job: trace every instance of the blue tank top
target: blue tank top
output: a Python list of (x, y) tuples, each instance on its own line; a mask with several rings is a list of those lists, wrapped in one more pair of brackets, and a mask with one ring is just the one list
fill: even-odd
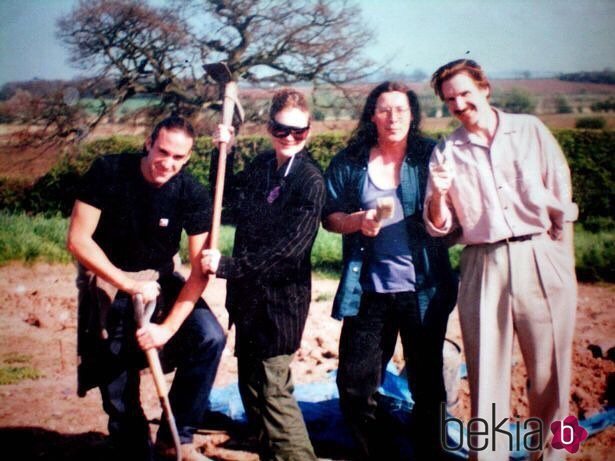
[(368, 171), (361, 193), (361, 204), (364, 210), (375, 209), (377, 205), (377, 200), (382, 197), (392, 197), (394, 201), (393, 215), (389, 218), (383, 220), (381, 230), (375, 238), (367, 238), (368, 242), (367, 252), (361, 276), (361, 285), (364, 292), (391, 293), (415, 290), (415, 272), (410, 251), (408, 234), (400, 198), (401, 188), (389, 189), (382, 189), (372, 182)]

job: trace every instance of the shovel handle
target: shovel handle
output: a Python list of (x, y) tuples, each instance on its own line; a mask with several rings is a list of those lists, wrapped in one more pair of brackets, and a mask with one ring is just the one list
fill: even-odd
[[(181, 461), (181, 452), (180, 448), (181, 444), (176, 424), (168, 396), (168, 389), (158, 352), (154, 347), (144, 351), (147, 359), (157, 393), (164, 413), (166, 417), (176, 451), (176, 460)], [(138, 326), (142, 327), (148, 324), (150, 320), (156, 305), (155, 301), (149, 302), (144, 308), (143, 298), (141, 294), (136, 294), (133, 301), (136, 321)]]

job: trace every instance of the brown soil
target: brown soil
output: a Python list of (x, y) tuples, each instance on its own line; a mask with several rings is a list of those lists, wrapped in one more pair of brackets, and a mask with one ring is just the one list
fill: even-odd
[[(0, 359), (4, 368), (17, 359), (22, 361), (11, 366), (32, 366), (43, 374), (42, 378), (0, 386), (0, 440), (6, 453), (21, 453), (20, 460), (31, 459), (54, 460), (105, 459), (106, 418), (102, 410), (97, 392), (91, 391), (84, 399), (76, 396), (76, 291), (74, 285), (74, 266), (39, 264), (31, 266), (12, 264), (0, 268)], [(579, 308), (575, 339), (572, 413), (581, 417), (591, 416), (605, 405), (607, 375), (615, 376), (615, 363), (604, 358), (595, 358), (587, 347), (594, 344), (604, 352), (615, 345), (615, 321), (613, 317), (615, 285), (583, 285), (579, 286)], [(295, 382), (300, 383), (322, 380), (328, 372), (337, 368), (337, 346), (341, 324), (329, 317), (331, 302), (336, 286), (336, 280), (315, 280), (311, 310), (302, 346), (293, 364)], [(221, 460), (258, 460), (249, 441), (230, 439), (227, 433), (197, 436), (197, 442), (207, 454)], [(576, 460), (614, 460), (615, 428), (612, 427), (585, 442), (577, 454), (568, 458)], [(527, 407), (524, 391), (524, 368), (517, 348), (514, 375), (513, 415), (527, 415)], [(231, 330), (215, 385), (223, 386), (236, 380), (236, 361), (233, 356), (234, 334)], [(217, 280), (206, 290), (205, 297), (222, 324), (226, 326), (228, 318), (223, 305), (225, 282)], [(159, 417), (159, 405), (148, 371), (143, 371), (142, 398), (146, 414), (151, 418)], [(459, 417), (468, 418), (469, 398), (466, 379), (461, 381), (460, 400), (455, 412)], [(461, 344), (456, 311), (451, 318), (447, 337)], [(401, 352), (398, 347), (395, 357), (396, 364), (402, 365)]]

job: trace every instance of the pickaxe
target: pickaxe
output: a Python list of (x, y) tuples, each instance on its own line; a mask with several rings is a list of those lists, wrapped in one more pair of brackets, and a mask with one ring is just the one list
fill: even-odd
[[(158, 396), (171, 433), (176, 451), (176, 457), (177, 461), (181, 461), (181, 443), (175, 420), (168, 396), (168, 391), (158, 352), (154, 347), (145, 351), (145, 353), (152, 375)], [(156, 304), (155, 300), (144, 306), (142, 294), (136, 294), (133, 301), (137, 326), (140, 328), (148, 324), (154, 311)]]
[[(240, 125), (243, 121), (244, 117), (244, 112), (238, 98), (237, 83), (232, 80), (232, 75), (227, 65), (223, 62), (208, 64), (203, 66), (207, 74), (220, 85), (223, 96), (222, 123), (230, 127), (232, 123), (235, 115)], [(216, 179), (211, 230), (209, 244), (209, 249), (218, 249), (218, 244), (221, 220), (222, 204), (226, 165), (227, 147), (227, 143), (221, 142), (218, 147), (219, 151), (218, 165)]]

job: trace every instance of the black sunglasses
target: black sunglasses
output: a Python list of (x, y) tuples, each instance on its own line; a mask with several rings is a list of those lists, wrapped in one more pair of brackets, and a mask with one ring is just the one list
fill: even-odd
[(272, 119), (270, 119), (268, 123), (268, 128), (271, 135), (277, 138), (286, 138), (290, 133), (294, 139), (298, 141), (302, 141), (306, 139), (310, 128), (309, 124), (305, 127), (298, 127), (285, 125), (278, 122)]

